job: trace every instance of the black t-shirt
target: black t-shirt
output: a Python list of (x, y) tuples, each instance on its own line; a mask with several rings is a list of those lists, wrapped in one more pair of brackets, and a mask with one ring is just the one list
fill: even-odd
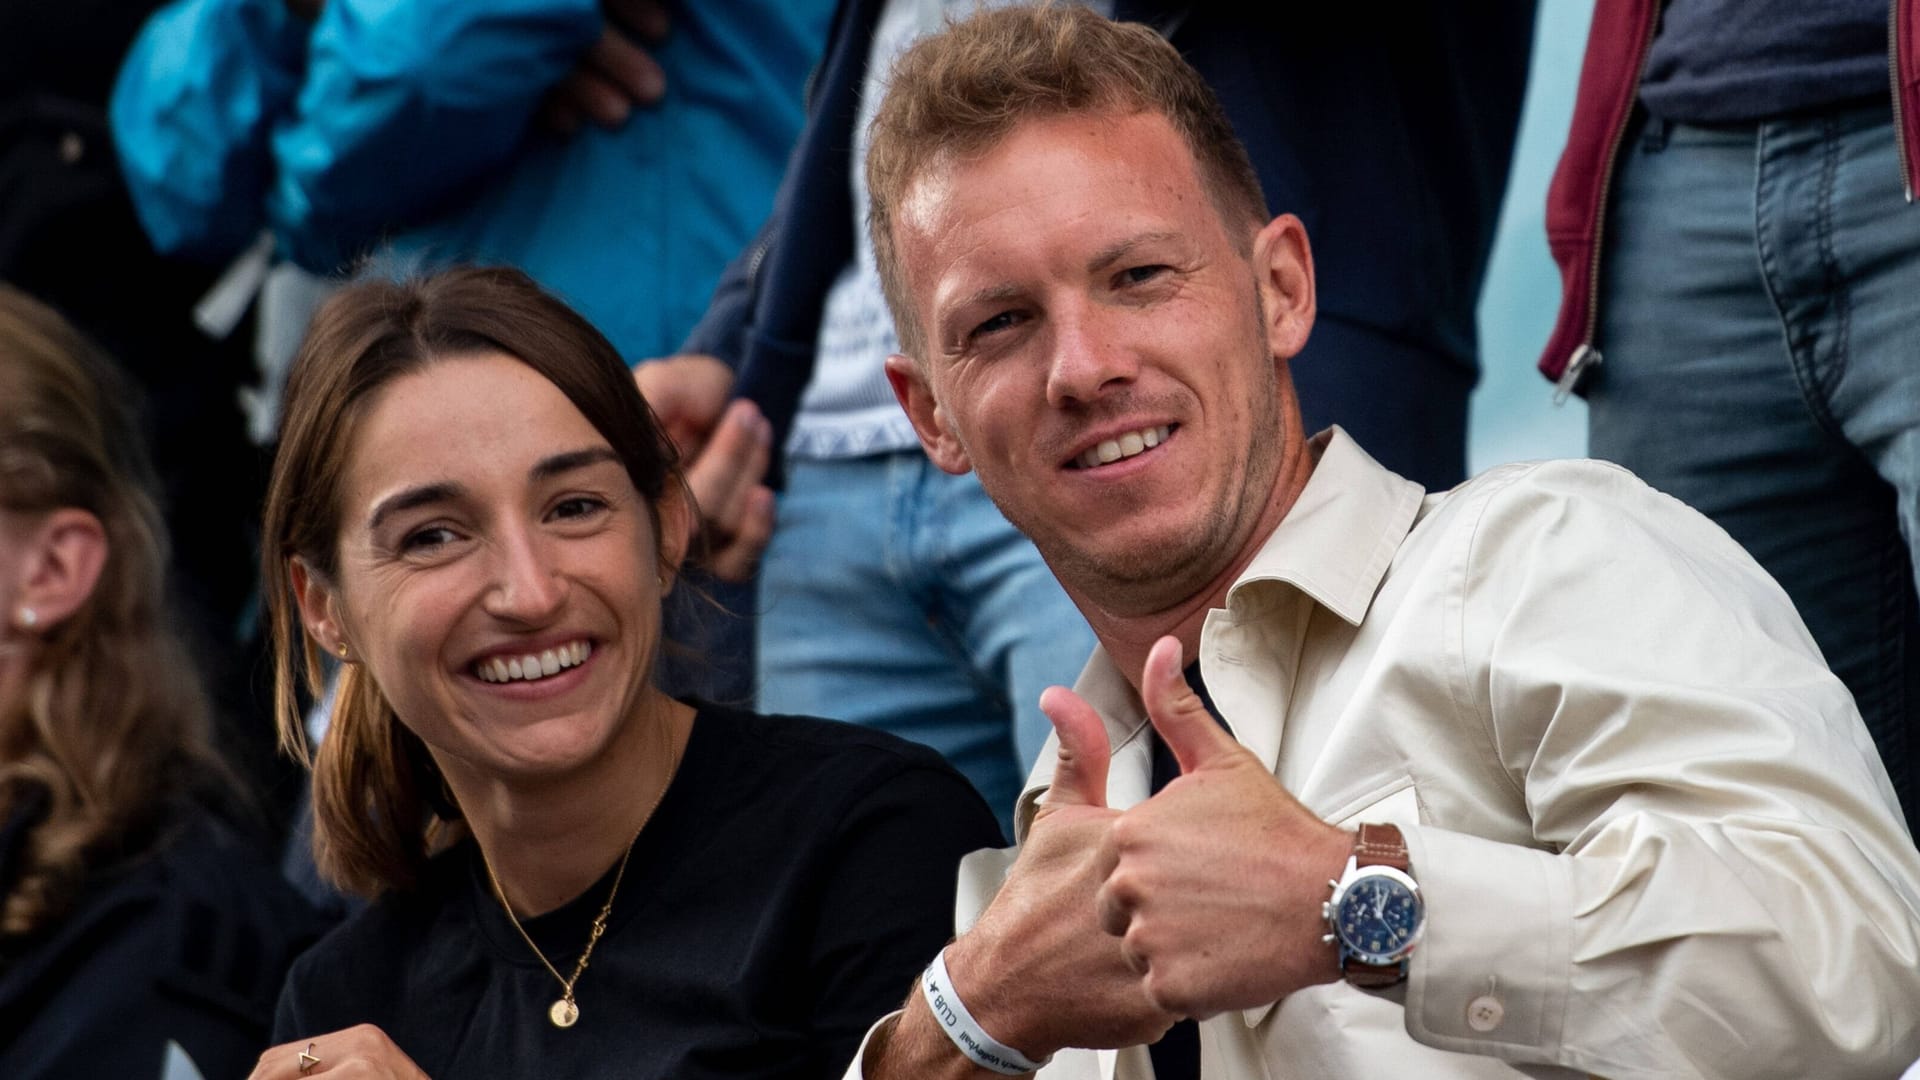
[[(469, 841), (436, 858), (421, 889), (384, 897), (322, 941), (295, 965), (280, 1004), (275, 1041), (311, 1038), (361, 1022), (377, 1024), (434, 1080), (465, 1077), (788, 1078), (836, 1076), (845, 1069), (870, 1023), (903, 1002), (917, 975), (951, 933), (957, 861), (966, 852), (1001, 842), (995, 819), (969, 784), (932, 750), (850, 725), (798, 717), (770, 717), (702, 705), (675, 778), (634, 847), (606, 931), (576, 987), (579, 1023), (559, 1030), (546, 1017), (561, 988), (513, 928), (488, 888), (476, 847)], [(570, 973), (612, 882), (612, 871), (568, 905), (523, 924), (556, 969)]]

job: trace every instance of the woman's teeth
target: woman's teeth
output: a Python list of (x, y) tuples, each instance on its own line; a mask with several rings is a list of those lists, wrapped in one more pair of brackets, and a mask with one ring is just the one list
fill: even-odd
[(476, 663), (475, 674), (482, 680), (494, 683), (517, 681), (531, 681), (548, 677), (584, 662), (592, 652), (592, 646), (585, 640), (510, 659), (492, 658)]
[(1086, 451), (1074, 460), (1078, 468), (1092, 468), (1136, 455), (1159, 444), (1166, 439), (1170, 432), (1170, 426), (1162, 425), (1127, 433), (1115, 439), (1103, 441)]

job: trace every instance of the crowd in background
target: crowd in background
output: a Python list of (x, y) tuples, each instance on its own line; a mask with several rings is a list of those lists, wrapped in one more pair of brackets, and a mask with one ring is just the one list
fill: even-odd
[[(363, 952), (491, 934), (559, 958), (643, 901), (626, 873), (726, 846), (761, 871), (687, 890), (649, 941), (589, 945), (554, 1011), (606, 1009), (582, 971), (713, 1012), (754, 1014), (794, 976), (740, 955), (674, 954), (674, 940), (738, 940), (802, 951), (819, 1011), (761, 1043), (821, 1041), (789, 1055), (742, 1051), (732, 1068), (837, 1072), (945, 934), (923, 932), (951, 907), (950, 869), (964, 852), (1013, 839), (1015, 803), (1051, 732), (1040, 691), (1073, 681), (1095, 643), (1078, 607), (976, 479), (931, 462), (900, 404), (888, 357), (906, 351), (867, 231), (869, 131), (893, 60), (976, 0), (93, 0), (56, 6), (0, 0), (0, 984), (0, 1075), (243, 1076), (271, 1040), (349, 1024), (379, 973), (288, 966), (346, 912), (386, 893), (435, 898), (353, 925)], [(1539, 389), (1588, 400), (1592, 450), (1714, 519), (1776, 579), (1860, 710), (1912, 830), (1920, 818), (1920, 219), (1920, 4), (1601, 0), (1546, 218), (1564, 290)], [(1320, 315), (1293, 368), (1308, 432), (1339, 424), (1390, 470), (1436, 492), (1467, 480), (1469, 401), (1483, 362), (1476, 318), (1528, 85), (1536, 12), (1529, 0), (1392, 11), (1104, 1), (1087, 7), (1154, 28), (1207, 80), (1246, 150), (1271, 214), (1297, 214), (1312, 240)], [(521, 818), (489, 804), (488, 770), (450, 771), (396, 721), (401, 660), (358, 651), (349, 624), (405, 642), (455, 582), (339, 564), (359, 525), (339, 512), (365, 485), (450, 476), (494, 454), (538, 479), (554, 445), (595, 430), (612, 444), (650, 509), (629, 522), (656, 558), (619, 596), (665, 620), (660, 652), (627, 657), (646, 724), (588, 791), (608, 814), (574, 821), (586, 866), (540, 865), (511, 842)], [(932, 748), (923, 761), (859, 734), (783, 730), (754, 711), (842, 719)], [(436, 383), (428, 357), (541, 354), (537, 388), (476, 360)], [(485, 1020), (452, 1075), (526, 1046)], [(855, 828), (868, 855), (928, 887), (874, 893), (881, 871), (835, 854)], [(477, 1023), (448, 1005), (420, 1013), (395, 989), (393, 1030)], [(428, 444), (445, 454), (414, 473), (366, 471), (387, 423), (397, 463)], [(751, 809), (680, 793), (758, 775)], [(429, 913), (471, 894), (506, 916), (451, 925)], [(546, 674), (588, 661), (585, 644), (549, 642)], [(618, 859), (605, 907), (571, 902)], [(488, 854), (469, 865), (428, 859), (468, 838)], [(788, 924), (822, 887), (836, 919)], [(516, 679), (499, 650), (473, 661), (479, 678)], [(504, 618), (536, 622), (539, 598), (517, 597)], [(393, 598), (376, 612), (362, 598), (354, 573)], [(759, 898), (740, 909), (705, 906), (727, 890)]]

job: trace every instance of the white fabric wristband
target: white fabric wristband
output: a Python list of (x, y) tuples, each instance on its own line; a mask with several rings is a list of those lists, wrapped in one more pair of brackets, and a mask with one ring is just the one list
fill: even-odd
[(923, 995), (933, 1015), (951, 1040), (974, 1063), (1001, 1075), (1016, 1076), (1028, 1074), (1042, 1067), (1047, 1061), (1035, 1062), (1018, 1051), (995, 1040), (974, 1019), (953, 988), (944, 962), (944, 948), (923, 973), (921, 984)]

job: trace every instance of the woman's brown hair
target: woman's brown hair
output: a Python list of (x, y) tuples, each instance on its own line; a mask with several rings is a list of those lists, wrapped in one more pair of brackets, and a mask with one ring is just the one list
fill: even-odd
[(41, 636), (18, 703), (0, 703), (0, 821), (44, 799), (44, 815), (30, 827), (0, 908), (0, 939), (20, 937), (50, 924), (68, 909), (90, 868), (153, 841), (166, 799), (228, 776), (210, 748), (207, 705), (199, 675), (172, 629), (164, 594), (168, 547), (149, 462), (129, 405), (132, 395), (104, 355), (52, 310), (10, 287), (0, 287), (0, 450), (0, 509), (26, 517), (68, 508), (85, 510), (101, 522), (109, 551), (87, 602)]
[(413, 886), (430, 856), (459, 837), (464, 828), (423, 743), (399, 722), (382, 691), (360, 665), (342, 666), (327, 730), (315, 751), (309, 752), (296, 685), (318, 700), (326, 678), (319, 647), (299, 627), (291, 574), (292, 559), (336, 588), (345, 473), (358, 424), (382, 386), (443, 359), (486, 352), (510, 354), (552, 382), (608, 441), (656, 516), (661, 496), (679, 482), (674, 452), (615, 349), (593, 326), (518, 270), (464, 267), (406, 283), (375, 279), (348, 286), (321, 306), (296, 357), (286, 385), (281, 442), (269, 485), (262, 536), (263, 586), (272, 637), (276, 715), (282, 747), (313, 769), (315, 863), (325, 879), (363, 897)]

